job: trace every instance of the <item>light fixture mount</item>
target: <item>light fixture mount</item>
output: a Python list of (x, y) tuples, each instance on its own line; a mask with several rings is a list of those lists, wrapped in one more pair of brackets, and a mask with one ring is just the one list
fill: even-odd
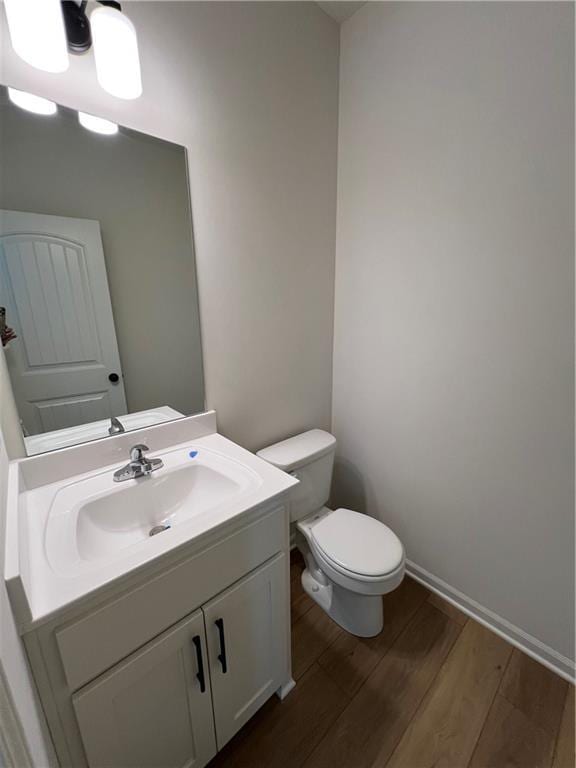
[[(92, 36), (90, 22), (86, 12), (87, 0), (82, 0), (80, 3), (75, 0), (61, 0), (62, 11), (67, 41), (68, 51), (73, 54), (80, 55), (87, 52), (92, 46)], [(114, 0), (98, 0), (100, 5), (113, 8), (119, 11), (122, 11), (121, 3)]]
[(92, 44), (91, 30), (89, 21), (85, 11), (86, 2), (82, 2), (79, 6), (74, 0), (62, 0), (61, 4), (66, 34), (68, 50), (73, 54), (82, 54), (89, 50)]

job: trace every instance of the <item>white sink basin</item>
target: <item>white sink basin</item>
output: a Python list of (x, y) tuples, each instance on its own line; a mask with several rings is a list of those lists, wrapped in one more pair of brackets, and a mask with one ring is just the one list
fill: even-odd
[(154, 476), (140, 480), (134, 485), (116, 490), (90, 500), (79, 508), (77, 522), (77, 546), (81, 558), (91, 560), (103, 557), (150, 537), (153, 530), (163, 531), (211, 508), (242, 490), (242, 486), (233, 479), (208, 466), (199, 463), (193, 466), (184, 467), (162, 475), (160, 470)]
[(52, 502), (47, 519), (45, 541), (46, 557), (55, 573), (70, 576), (92, 569), (102, 567), (123, 555), (128, 548), (157, 546), (157, 540), (173, 535), (173, 529), (231, 502), (258, 487), (261, 482), (259, 475), (245, 465), (206, 448), (192, 450), (188, 447), (160, 453), (165, 466), (149, 476), (117, 483), (113, 481), (113, 473), (109, 470), (69, 484), (59, 489)]

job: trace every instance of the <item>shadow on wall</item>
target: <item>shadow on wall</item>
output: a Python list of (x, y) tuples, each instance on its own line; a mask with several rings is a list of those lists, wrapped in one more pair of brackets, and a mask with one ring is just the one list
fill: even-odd
[(364, 477), (355, 465), (343, 458), (335, 457), (334, 473), (331, 494), (331, 507), (335, 509), (342, 507), (363, 513), (367, 513), (367, 492)]

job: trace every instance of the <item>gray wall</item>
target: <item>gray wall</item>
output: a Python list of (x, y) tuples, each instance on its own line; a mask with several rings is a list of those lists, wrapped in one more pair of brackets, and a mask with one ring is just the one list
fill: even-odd
[(574, 166), (573, 4), (564, 3), (368, 3), (342, 27), (333, 428), (339, 441), (338, 501), (359, 504), (390, 524), (403, 540), (410, 560), (562, 655), (573, 658), (574, 586), (573, 412)]
[[(50, 75), (32, 69), (15, 56), (9, 44), (4, 15), (0, 13), (1, 81), (188, 147), (208, 406), (218, 409), (219, 430), (252, 449), (307, 427), (330, 425), (331, 400), (338, 93), (338, 26), (313, 3), (240, 3), (129, 2), (126, 9), (138, 28), (145, 94), (136, 102), (122, 102), (106, 94), (97, 85), (92, 54), (73, 59), (66, 74)], [(1, 651), (10, 687), (27, 700), (17, 702), (39, 766), (47, 764), (41, 756), (38, 725), (29, 706), (32, 694), (17, 657), (19, 646)]]
[(53, 118), (35, 116), (7, 102), (0, 109), (0, 154), (2, 158), (2, 175), (0, 179), (0, 208), (78, 218), (95, 219), (100, 222), (112, 304), (129, 411), (138, 411), (166, 404), (188, 415), (205, 409), (198, 305), (185, 149), (133, 132), (122, 132), (112, 137), (101, 137), (79, 126), (77, 114), (62, 110)]
[(74, 58), (67, 73), (52, 76), (30, 68), (12, 53), (3, 23), (1, 81), (186, 146), (188, 150), (200, 302), (207, 404), (217, 410), (221, 431), (251, 449), (309, 427), (330, 425), (331, 399), (338, 97), (338, 25), (313, 3), (287, 2), (225, 3), (161, 2), (129, 2), (126, 9), (138, 29), (145, 93), (135, 102), (123, 102), (107, 95), (97, 84), (92, 55)]

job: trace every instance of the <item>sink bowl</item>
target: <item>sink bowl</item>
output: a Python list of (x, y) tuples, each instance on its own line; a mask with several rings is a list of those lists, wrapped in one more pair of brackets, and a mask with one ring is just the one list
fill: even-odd
[(238, 492), (242, 488), (238, 482), (208, 466), (199, 463), (193, 466), (177, 469), (164, 475), (158, 474), (142, 479), (136, 484), (88, 501), (79, 508), (77, 520), (77, 543), (80, 557), (87, 560), (93, 560), (110, 554), (147, 538), (155, 532), (161, 532), (207, 510)]
[(252, 469), (209, 449), (195, 450), (187, 448), (161, 454), (165, 465), (150, 476), (114, 483), (112, 470), (66, 485), (55, 494), (47, 520), (45, 542), (46, 556), (53, 570), (60, 575), (72, 575), (104, 565), (119, 558), (131, 548), (157, 546), (157, 540), (171, 535), (171, 530), (214, 510), (257, 488), (262, 480)]

